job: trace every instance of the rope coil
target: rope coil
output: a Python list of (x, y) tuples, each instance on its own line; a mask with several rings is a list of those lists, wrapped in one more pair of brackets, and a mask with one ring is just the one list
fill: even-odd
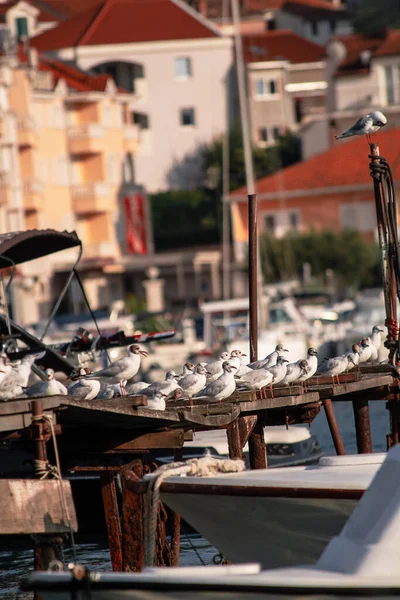
[(157, 519), (160, 494), (160, 488), (164, 480), (171, 476), (177, 476), (182, 475), (191, 476), (208, 477), (223, 473), (242, 472), (245, 468), (244, 460), (221, 459), (208, 456), (200, 458), (194, 458), (187, 461), (168, 464), (162, 466), (144, 478), (149, 481), (148, 489), (146, 495), (144, 509), (144, 535), (145, 555), (144, 560), (145, 566), (153, 566), (155, 561)]

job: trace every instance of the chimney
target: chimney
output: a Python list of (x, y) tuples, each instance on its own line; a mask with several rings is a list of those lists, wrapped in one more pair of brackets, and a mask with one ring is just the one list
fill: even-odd
[(207, 17), (208, 11), (208, 0), (199, 0), (198, 3), (198, 11), (205, 17)]

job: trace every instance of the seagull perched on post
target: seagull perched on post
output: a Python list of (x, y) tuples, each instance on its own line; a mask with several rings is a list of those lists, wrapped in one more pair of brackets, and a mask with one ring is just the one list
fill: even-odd
[(367, 114), (362, 117), (350, 128), (343, 133), (335, 137), (336, 140), (342, 139), (355, 136), (366, 135), (368, 141), (371, 145), (372, 141), (370, 135), (378, 131), (387, 124), (387, 119), (383, 113), (379, 111), (373, 111)]
[(105, 368), (86, 376), (87, 378), (104, 380), (105, 379), (112, 382), (120, 382), (124, 380), (130, 381), (138, 372), (141, 362), (141, 356), (139, 355), (148, 356), (147, 352), (141, 349), (139, 345), (134, 344), (128, 347), (128, 356), (115, 361)]

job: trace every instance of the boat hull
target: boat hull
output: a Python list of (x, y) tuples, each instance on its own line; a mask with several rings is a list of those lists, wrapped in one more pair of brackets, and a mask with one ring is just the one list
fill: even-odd
[(231, 562), (259, 562), (264, 569), (315, 563), (331, 538), (339, 533), (356, 503), (356, 499), (326, 498), (300, 498), (237, 496), (226, 496), (206, 494), (173, 494), (163, 493), (161, 498), (164, 503), (183, 517), (186, 521), (212, 544)]

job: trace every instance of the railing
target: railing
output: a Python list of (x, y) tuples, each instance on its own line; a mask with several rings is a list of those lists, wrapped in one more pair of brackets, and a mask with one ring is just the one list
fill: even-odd
[(90, 182), (88, 183), (80, 184), (76, 184), (72, 186), (72, 195), (77, 197), (94, 196), (106, 196), (110, 194), (110, 186), (105, 182)]
[(43, 183), (40, 181), (34, 178), (28, 178), (23, 180), (23, 193), (24, 195), (35, 194), (41, 194), (43, 191)]
[(104, 128), (102, 125), (95, 123), (87, 123), (89, 124), (84, 124), (73, 126), (68, 127), (68, 136), (71, 138), (83, 138), (85, 137), (100, 138), (104, 137)]
[(36, 125), (34, 121), (31, 117), (25, 116), (27, 117), (18, 117), (17, 120), (17, 129), (20, 130), (36, 131), (37, 129)]

